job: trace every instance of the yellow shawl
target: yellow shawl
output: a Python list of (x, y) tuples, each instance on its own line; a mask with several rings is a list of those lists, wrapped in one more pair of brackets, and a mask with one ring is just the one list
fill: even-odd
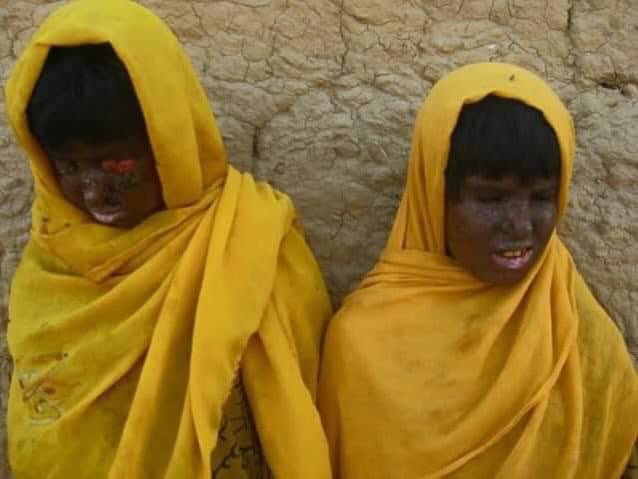
[[(222, 140), (204, 92), (176, 38), (162, 21), (136, 3), (125, 0), (78, 0), (59, 9), (43, 24), (21, 57), (7, 86), (8, 114), (19, 141), (28, 154), (35, 182), (32, 233), (12, 285), (8, 339), (15, 364), (8, 416), (11, 465), (16, 479), (100, 479), (211, 479), (210, 455), (215, 448), (222, 407), (240, 368), (266, 459), (277, 478), (330, 478), (328, 449), (314, 402), (320, 338), (331, 309), (318, 268), (300, 232), (293, 225), (295, 213), (288, 197), (227, 166)], [(50, 46), (72, 45), (109, 42), (127, 67), (143, 109), (167, 207), (132, 230), (121, 230), (92, 223), (84, 213), (63, 200), (49, 163), (28, 130), (25, 110)]]
[(575, 141), (571, 117), (558, 98), (542, 80), (521, 68), (503, 64), (477, 64), (458, 69), (436, 84), (422, 107), (416, 123), (406, 189), (386, 248), (378, 263), (349, 298), (331, 324), (325, 344), (318, 401), (331, 448), (334, 475), (342, 479), (509, 478), (618, 478), (638, 432), (638, 381), (621, 335), (587, 288), (558, 237), (554, 235), (541, 259), (524, 281), (511, 286), (494, 286), (480, 282), (445, 255), (444, 218), (444, 177), (450, 138), (462, 106), (491, 94), (519, 100), (542, 111), (559, 138), (562, 160), (562, 172), (559, 210), (562, 217), (566, 208)]

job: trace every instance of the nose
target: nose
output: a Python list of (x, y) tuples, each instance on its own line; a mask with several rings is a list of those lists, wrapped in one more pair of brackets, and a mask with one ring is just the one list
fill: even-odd
[(90, 171), (85, 173), (84, 177), (82, 179), (82, 191), (84, 202), (87, 207), (96, 207), (104, 204), (108, 193), (108, 188), (105, 182), (106, 180), (105, 175), (97, 171)]
[(503, 232), (509, 235), (514, 239), (527, 239), (533, 234), (533, 228), (529, 202), (525, 200), (516, 199), (506, 203), (505, 210), (504, 220), (502, 224), (503, 228)]

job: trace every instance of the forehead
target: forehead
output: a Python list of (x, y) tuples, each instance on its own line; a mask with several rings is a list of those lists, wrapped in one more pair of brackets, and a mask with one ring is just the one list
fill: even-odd
[(80, 158), (104, 157), (116, 154), (129, 153), (144, 153), (151, 150), (146, 140), (136, 137), (129, 138), (94, 144), (90, 143), (72, 141), (55, 150), (47, 152), (53, 157), (63, 156), (67, 157), (70, 156)]
[(558, 187), (559, 182), (558, 176), (542, 177), (543, 176), (523, 177), (512, 175), (506, 175), (498, 177), (494, 177), (483, 175), (469, 175), (463, 179), (463, 187), (468, 188), (481, 188), (485, 187), (507, 189), (538, 188)]

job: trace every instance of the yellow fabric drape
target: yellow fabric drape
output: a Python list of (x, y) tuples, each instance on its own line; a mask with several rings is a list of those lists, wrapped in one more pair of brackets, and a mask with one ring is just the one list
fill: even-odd
[(376, 266), (348, 298), (330, 326), (323, 353), (319, 405), (330, 444), (334, 475), (340, 479), (511, 478), (619, 478), (638, 432), (638, 380), (620, 333), (586, 287), (565, 247), (555, 234), (540, 260), (522, 282), (505, 287), (481, 283), (445, 254), (444, 207), (444, 175), (451, 135), (463, 105), (477, 101), (490, 94), (517, 99), (540, 110), (556, 132), (561, 149), (562, 169), (559, 209), (561, 217), (565, 211), (575, 145), (571, 116), (551, 89), (535, 75), (512, 65), (491, 63), (466, 66), (446, 76), (433, 87), (417, 118), (406, 187), (385, 252)]
[[(32, 233), (12, 285), (8, 339), (15, 365), (8, 414), (10, 462), (16, 479), (153, 479), (211, 479), (210, 456), (215, 447), (222, 408), (240, 369), (266, 459), (277, 478), (330, 478), (328, 448), (314, 404), (321, 335), (331, 309), (315, 259), (294, 224), (294, 208), (286, 196), (228, 166), (220, 134), (207, 99), (184, 52), (168, 27), (144, 8), (127, 0), (77, 0), (57, 10), (40, 28), (18, 62), (7, 86), (7, 111), (19, 141), (27, 152), (35, 181)], [(167, 207), (129, 231), (93, 224), (86, 214), (64, 200), (46, 158), (27, 128), (25, 109), (50, 47), (110, 42), (129, 72), (144, 113)]]

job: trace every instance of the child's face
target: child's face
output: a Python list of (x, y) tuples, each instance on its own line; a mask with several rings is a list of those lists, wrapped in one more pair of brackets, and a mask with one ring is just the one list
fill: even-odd
[(46, 152), (53, 164), (62, 191), (66, 199), (89, 214), (96, 222), (106, 225), (123, 228), (131, 228), (164, 207), (160, 182), (155, 166), (154, 157), (150, 146), (144, 138), (133, 138), (96, 145), (76, 142), (67, 144), (59, 150)]
[(446, 199), (446, 232), (448, 253), (478, 279), (495, 284), (509, 284), (520, 280), (539, 258), (548, 242), (557, 222), (558, 178), (540, 178), (524, 183), (512, 175), (497, 179), (480, 176), (470, 176), (464, 179), (457, 197)]

